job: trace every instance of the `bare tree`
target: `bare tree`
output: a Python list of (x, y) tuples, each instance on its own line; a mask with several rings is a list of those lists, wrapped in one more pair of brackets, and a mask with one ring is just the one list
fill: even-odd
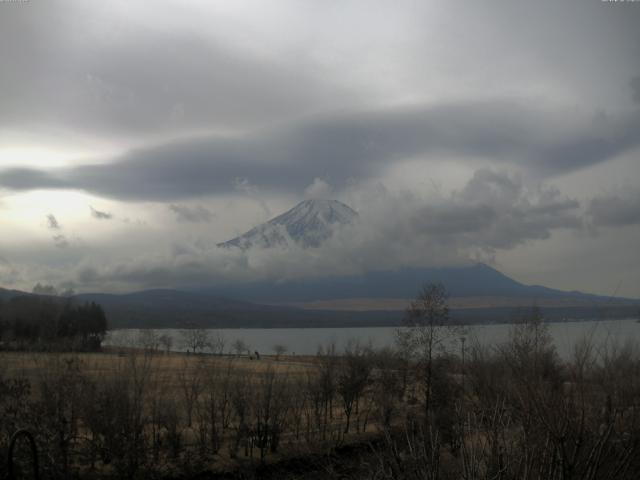
[(193, 353), (201, 352), (212, 344), (208, 330), (201, 328), (192, 327), (181, 330), (182, 342), (182, 346)]
[(276, 355), (276, 360), (279, 360), (281, 355), (284, 355), (288, 350), (288, 349), (285, 345), (279, 344), (277, 344), (273, 346), (273, 350)]
[(47, 367), (39, 368), (40, 384), (40, 406), (44, 414), (39, 426), (42, 433), (49, 438), (54, 449), (52, 453), (62, 475), (66, 477), (69, 473), (70, 461), (70, 454), (78, 437), (83, 392), (86, 382), (81, 372), (81, 360), (77, 357), (73, 356), (65, 358), (56, 357)]
[(211, 337), (211, 339), (209, 347), (214, 354), (219, 355), (223, 355), (226, 344), (226, 340), (224, 336), (221, 332), (216, 331)]
[(233, 364), (229, 359), (222, 366), (218, 361), (207, 368), (203, 395), (204, 393), (203, 418), (204, 422), (208, 427), (210, 441), (213, 452), (217, 453), (220, 449), (225, 431), (229, 425), (231, 409), (231, 394), (232, 382), (235, 374)]
[(377, 410), (379, 421), (384, 429), (388, 430), (391, 426), (393, 416), (403, 395), (403, 388), (402, 361), (396, 353), (389, 349), (384, 349), (374, 353), (372, 361), (374, 369), (372, 394), (374, 403)]
[(194, 362), (189, 362), (189, 357), (183, 357), (184, 361), (183, 365), (178, 374), (178, 380), (183, 396), (185, 411), (187, 415), (187, 426), (192, 427), (193, 412), (203, 389), (205, 365), (201, 358)]
[(173, 338), (169, 335), (167, 334), (163, 334), (159, 336), (158, 340), (160, 344), (164, 349), (165, 353), (169, 353), (173, 345)]
[(138, 346), (150, 352), (156, 352), (160, 345), (160, 338), (156, 331), (152, 329), (143, 329), (138, 332), (137, 341)]
[(396, 334), (399, 347), (417, 360), (423, 372), (421, 376), (423, 386), (424, 402), (424, 409), (427, 421), (430, 413), (431, 407), (433, 376), (433, 362), (436, 355), (443, 352), (449, 339), (460, 335), (462, 328), (451, 323), (448, 305), (448, 294), (442, 284), (427, 284), (422, 289), (415, 300), (411, 302), (406, 312), (403, 322), (403, 328), (397, 330)]
[(360, 399), (365, 389), (369, 382), (371, 371), (372, 363), (367, 351), (356, 343), (347, 346), (343, 356), (343, 361), (338, 375), (337, 390), (341, 398), (346, 419), (346, 423), (344, 433), (348, 433), (350, 428), (350, 422), (353, 411), (358, 412)]
[(148, 403), (149, 387), (153, 373), (152, 362), (154, 356), (146, 354), (142, 355), (132, 354), (118, 361), (113, 371), (101, 376), (99, 381), (92, 382), (92, 386), (83, 389), (86, 397), (83, 423), (91, 435), (92, 448), (100, 452), (103, 463), (113, 463), (118, 476), (125, 478), (134, 478), (146, 459), (147, 436), (145, 430), (148, 419), (144, 408)]
[(249, 455), (249, 419), (251, 403), (250, 400), (252, 396), (250, 392), (251, 388), (247, 374), (234, 376), (230, 392), (230, 401), (234, 416), (234, 425), (235, 435), (229, 445), (229, 449), (231, 458), (236, 458), (238, 450), (243, 443), (245, 447), (245, 456)]
[(233, 342), (232, 347), (238, 357), (242, 356), (241, 355), (249, 350), (249, 346), (241, 339), (237, 339)]
[(286, 374), (278, 374), (269, 366), (266, 372), (261, 373), (255, 384), (251, 397), (252, 403), (253, 423), (252, 427), (256, 445), (259, 449), (261, 462), (269, 449), (273, 453), (277, 452), (288, 409), (287, 393), (287, 386), (288, 380)]
[(309, 392), (304, 378), (296, 376), (290, 382), (288, 390), (290, 409), (290, 413), (292, 432), (296, 440), (300, 440), (300, 435), (303, 424), (303, 420), (306, 418), (308, 428), (310, 425), (310, 417)]
[(320, 346), (316, 357), (319, 365), (319, 369), (318, 376), (315, 380), (318, 388), (316, 394), (320, 394), (315, 398), (320, 402), (316, 406), (316, 415), (323, 440), (326, 438), (327, 428), (329, 424), (329, 419), (333, 419), (333, 403), (337, 388), (338, 366), (338, 360), (335, 343), (331, 343), (325, 347)]

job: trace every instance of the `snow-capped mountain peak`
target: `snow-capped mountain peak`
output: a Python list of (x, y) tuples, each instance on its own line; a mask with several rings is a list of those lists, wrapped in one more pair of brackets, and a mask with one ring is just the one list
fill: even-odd
[(335, 230), (344, 225), (352, 224), (359, 215), (348, 206), (336, 200), (320, 199), (312, 199), (303, 201), (288, 211), (268, 221), (229, 241), (217, 245), (221, 247), (235, 247), (246, 249), (256, 245), (265, 248), (289, 245), (291, 241), (304, 248), (319, 246), (322, 242), (332, 236)]

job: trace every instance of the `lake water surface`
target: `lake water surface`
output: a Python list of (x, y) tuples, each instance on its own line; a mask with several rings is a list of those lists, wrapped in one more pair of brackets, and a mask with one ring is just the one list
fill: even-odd
[[(221, 335), (225, 341), (225, 351), (232, 352), (232, 343), (239, 339), (245, 342), (251, 351), (257, 351), (263, 354), (272, 354), (274, 345), (285, 345), (290, 354), (315, 354), (319, 346), (335, 343), (338, 351), (342, 351), (349, 341), (357, 341), (361, 344), (378, 348), (394, 345), (396, 327), (364, 327), (362, 328), (292, 328), (270, 329), (220, 329), (210, 330), (212, 335)], [(549, 323), (549, 332), (561, 357), (566, 358), (570, 357), (577, 342), (586, 338), (591, 340), (599, 349), (605, 346), (622, 345), (630, 341), (640, 346), (640, 324), (634, 319), (620, 320), (580, 321)], [(467, 347), (475, 342), (490, 346), (497, 346), (507, 341), (512, 324), (466, 325), (465, 339)], [(120, 329), (109, 332), (104, 344), (115, 346), (134, 346), (140, 337), (140, 329)], [(162, 329), (155, 332), (170, 335), (173, 339), (173, 350), (180, 351), (186, 350), (182, 345), (182, 329)], [(456, 350), (460, 348), (459, 334), (449, 347)]]

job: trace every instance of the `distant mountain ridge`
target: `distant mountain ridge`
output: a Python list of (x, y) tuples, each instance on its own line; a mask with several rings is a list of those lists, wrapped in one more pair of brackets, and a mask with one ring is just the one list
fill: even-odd
[(17, 290), (0, 288), (0, 300), (8, 300), (12, 298), (17, 296), (30, 295), (29, 293)]
[(234, 247), (246, 249), (256, 246), (267, 248), (290, 245), (291, 241), (304, 248), (317, 247), (324, 241), (331, 237), (335, 230), (341, 226), (352, 224), (358, 218), (358, 214), (348, 206), (336, 200), (321, 199), (323, 200), (305, 200), (286, 212), (262, 224), (255, 227), (243, 234), (228, 241), (218, 244), (219, 247), (230, 248)]
[[(451, 267), (420, 267), (381, 271), (372, 271), (357, 275), (310, 278), (300, 278), (288, 281), (272, 282), (267, 281), (211, 287), (199, 290), (253, 302), (274, 303), (293, 303), (355, 298), (387, 298), (410, 299), (415, 297), (421, 286), (427, 283), (442, 283), (451, 297), (461, 297), (496, 296), (530, 298), (533, 303), (538, 298), (573, 298), (592, 301), (598, 303), (612, 300), (608, 297), (576, 292), (568, 292), (535, 285), (525, 285), (514, 280), (486, 264), (480, 263), (474, 265)], [(615, 299), (616, 302), (633, 303), (633, 299)]]
[[(477, 297), (515, 297), (522, 304), (507, 306), (486, 305), (482, 307), (452, 308), (452, 318), (465, 322), (503, 322), (513, 320), (518, 311), (536, 305), (540, 299), (558, 299), (557, 305), (542, 307), (543, 314), (547, 319), (588, 318), (628, 318), (637, 316), (640, 301), (556, 290), (540, 286), (526, 286), (484, 264), (469, 266), (429, 268), (409, 268), (392, 271), (380, 271), (351, 276), (299, 279), (286, 282), (259, 282), (202, 288), (186, 291), (167, 289), (156, 289), (124, 294), (111, 294), (97, 293), (75, 295), (70, 301), (79, 302), (94, 301), (104, 307), (111, 328), (146, 328), (177, 327), (191, 325), (232, 328), (315, 327), (344, 327), (398, 325), (403, 315), (402, 310), (344, 310), (320, 307), (303, 309), (289, 304), (347, 299), (413, 299), (424, 283), (441, 282), (453, 298)], [(0, 289), (0, 298), (6, 301), (15, 296), (32, 294), (11, 290)]]
[(154, 289), (124, 294), (89, 293), (76, 295), (73, 300), (82, 302), (93, 301), (103, 306), (114, 328), (133, 325), (141, 328), (163, 326), (182, 327), (208, 325), (208, 326), (227, 325), (236, 322), (246, 326), (246, 318), (262, 316), (269, 319), (276, 315), (289, 313), (290, 308), (261, 305), (216, 295), (169, 289)]
[(16, 290), (8, 290), (0, 288), (0, 297), (4, 303), (18, 297), (28, 297), (33, 299), (46, 298), (55, 303), (61, 302), (77, 304), (88, 302), (95, 302), (101, 306), (105, 312), (108, 320), (109, 329), (128, 328), (188, 328), (195, 327), (218, 328), (269, 328), (370, 326), (395, 325), (400, 321), (396, 312), (342, 312), (310, 311), (289, 307), (254, 304), (208, 294), (168, 289), (155, 289), (123, 294), (88, 293), (76, 295), (72, 297), (60, 297), (33, 294)]

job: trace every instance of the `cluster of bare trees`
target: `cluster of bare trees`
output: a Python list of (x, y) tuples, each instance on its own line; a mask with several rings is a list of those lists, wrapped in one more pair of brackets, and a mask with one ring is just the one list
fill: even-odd
[(488, 347), (475, 344), (466, 352), (467, 364), (461, 362), (464, 357), (438, 352), (438, 344), (461, 334), (459, 327), (448, 325), (444, 290), (437, 286), (429, 286), (411, 307), (408, 316), (409, 331), (400, 333), (400, 344), (409, 355), (417, 378), (416, 401), (422, 412), (407, 410), (404, 423), (385, 430), (383, 443), (375, 448), (377, 463), (368, 473), (374, 478), (430, 479), (461, 478), (467, 480), (528, 479), (633, 479), (640, 471), (640, 356), (637, 345), (594, 344), (587, 339), (577, 343), (572, 358), (563, 361), (559, 358), (539, 310), (535, 307), (511, 329), (509, 341), (502, 345)]
[[(509, 341), (502, 345), (486, 348), (472, 342), (465, 347), (460, 327), (449, 324), (445, 290), (429, 285), (409, 308), (406, 327), (398, 332), (397, 348), (377, 350), (351, 342), (339, 353), (333, 345), (322, 346), (314, 358), (303, 361), (282, 358), (284, 348), (274, 348), (275, 358), (249, 362), (235, 355), (162, 354), (160, 337), (142, 334), (147, 346), (141, 352), (98, 356), (103, 361), (92, 365), (90, 356), (46, 354), (28, 371), (0, 372), (0, 455), (5, 455), (10, 434), (20, 427), (33, 431), (40, 449), (41, 463), (49, 478), (114, 476), (120, 478), (160, 478), (164, 476), (185, 476), (224, 465), (257, 464), (290, 456), (311, 456), (349, 444), (363, 444), (366, 459), (341, 476), (347, 478), (408, 479), (632, 479), (640, 470), (640, 357), (635, 346), (594, 345), (585, 340), (576, 347), (573, 358), (560, 360), (536, 308), (512, 328)], [(333, 454), (326, 462), (348, 461)], [(247, 350), (246, 345), (237, 345), (238, 354)], [(451, 341), (462, 349), (451, 350)], [(194, 339), (193, 352), (200, 351)]]
[(0, 455), (6, 454), (9, 436), (19, 428), (27, 428), (34, 433), (42, 456), (41, 466), (51, 478), (64, 478), (73, 474), (89, 477), (107, 472), (119, 478), (166, 474), (208, 468), (223, 459), (260, 462), (283, 453), (297, 455), (330, 448), (343, 443), (350, 432), (366, 432), (377, 410), (374, 397), (368, 394), (373, 384), (373, 353), (354, 344), (340, 357), (333, 347), (322, 349), (315, 362), (292, 367), (270, 360), (251, 362), (232, 356), (162, 354), (152, 345), (143, 352), (106, 355), (106, 365), (90, 356), (55, 354), (30, 358), (35, 364), (30, 370), (34, 376), (12, 371), (0, 376)]
[(184, 329), (180, 330), (180, 334), (178, 343), (174, 345), (174, 339), (170, 334), (152, 329), (144, 329), (138, 331), (137, 337), (127, 339), (127, 341), (122, 342), (133, 347), (141, 348), (148, 352), (161, 352), (169, 353), (175, 347), (189, 353), (206, 353), (218, 355), (223, 355), (226, 344), (226, 340), (220, 332), (216, 332), (191, 324), (186, 324)]

